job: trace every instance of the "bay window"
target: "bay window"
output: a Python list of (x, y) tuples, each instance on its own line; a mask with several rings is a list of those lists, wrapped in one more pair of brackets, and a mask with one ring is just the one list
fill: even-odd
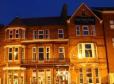
[(18, 48), (14, 48), (14, 60), (18, 60)]
[(78, 46), (78, 58), (89, 58), (96, 57), (96, 47), (94, 43), (79, 43)]

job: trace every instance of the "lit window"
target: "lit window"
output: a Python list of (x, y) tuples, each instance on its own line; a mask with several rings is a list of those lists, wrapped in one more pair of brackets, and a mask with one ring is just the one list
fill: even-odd
[(14, 48), (14, 60), (18, 60), (18, 48)]
[(80, 25), (76, 26), (76, 36), (80, 36), (80, 26), (78, 26)]
[(15, 30), (15, 38), (19, 38), (19, 30)]
[(62, 60), (64, 59), (64, 47), (59, 47), (59, 59)]
[(21, 48), (21, 60), (24, 60), (25, 58), (25, 49), (23, 48)]
[(89, 35), (89, 30), (88, 26), (83, 26), (83, 35), (85, 36)]
[(46, 59), (49, 60), (50, 56), (50, 47), (46, 47)]
[(94, 36), (96, 35), (96, 32), (95, 25), (92, 25), (91, 31), (91, 35)]
[(93, 83), (92, 74), (92, 69), (91, 68), (87, 68), (86, 71), (86, 76), (87, 84), (92, 83)]
[(8, 48), (8, 53), (9, 61), (12, 61), (12, 48)]
[(32, 50), (32, 56), (33, 54), (32, 58), (34, 62), (36, 59), (36, 47), (33, 47)]
[(39, 53), (38, 51), (39, 55), (39, 59), (40, 61), (44, 60), (44, 48), (40, 47), (38, 49)]
[(38, 30), (38, 37), (39, 39), (43, 39), (44, 37), (44, 30)]
[(9, 30), (9, 39), (13, 38), (13, 30)]
[(64, 38), (64, 30), (62, 29), (58, 29), (58, 38)]
[(87, 58), (90, 57), (88, 58), (92, 57), (96, 57), (96, 47), (94, 43), (79, 43), (78, 46), (78, 58)]

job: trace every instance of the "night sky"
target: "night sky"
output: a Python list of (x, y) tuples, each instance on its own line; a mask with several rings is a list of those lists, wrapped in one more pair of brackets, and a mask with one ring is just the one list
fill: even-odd
[(68, 14), (71, 15), (76, 8), (83, 2), (87, 4), (90, 7), (114, 7), (114, 0), (0, 0), (0, 24), (7, 24), (13, 19), (17, 16), (21, 18), (36, 17), (42, 17), (55, 16), (59, 16), (63, 5), (65, 2), (68, 6)]

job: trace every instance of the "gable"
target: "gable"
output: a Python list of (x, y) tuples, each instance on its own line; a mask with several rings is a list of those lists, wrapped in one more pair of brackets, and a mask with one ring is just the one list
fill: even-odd
[[(96, 20), (101, 21), (101, 20), (89, 7), (83, 3), (75, 10), (75, 11), (71, 17), (70, 16), (69, 21), (72, 22), (73, 21), (74, 23), (74, 21), (80, 23), (85, 24), (83, 23), (88, 24), (89, 23), (94, 24)], [(79, 21), (80, 21), (81, 22), (79, 22)]]

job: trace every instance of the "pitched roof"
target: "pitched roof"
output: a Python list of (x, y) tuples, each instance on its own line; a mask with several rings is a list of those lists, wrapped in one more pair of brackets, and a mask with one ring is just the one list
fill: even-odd
[(48, 25), (61, 25), (66, 24), (66, 22), (64, 18), (62, 17), (47, 17), (33, 18), (17, 18), (17, 17), (8, 25), (11, 26), (19, 26), (23, 25), (28, 26), (35, 26)]

